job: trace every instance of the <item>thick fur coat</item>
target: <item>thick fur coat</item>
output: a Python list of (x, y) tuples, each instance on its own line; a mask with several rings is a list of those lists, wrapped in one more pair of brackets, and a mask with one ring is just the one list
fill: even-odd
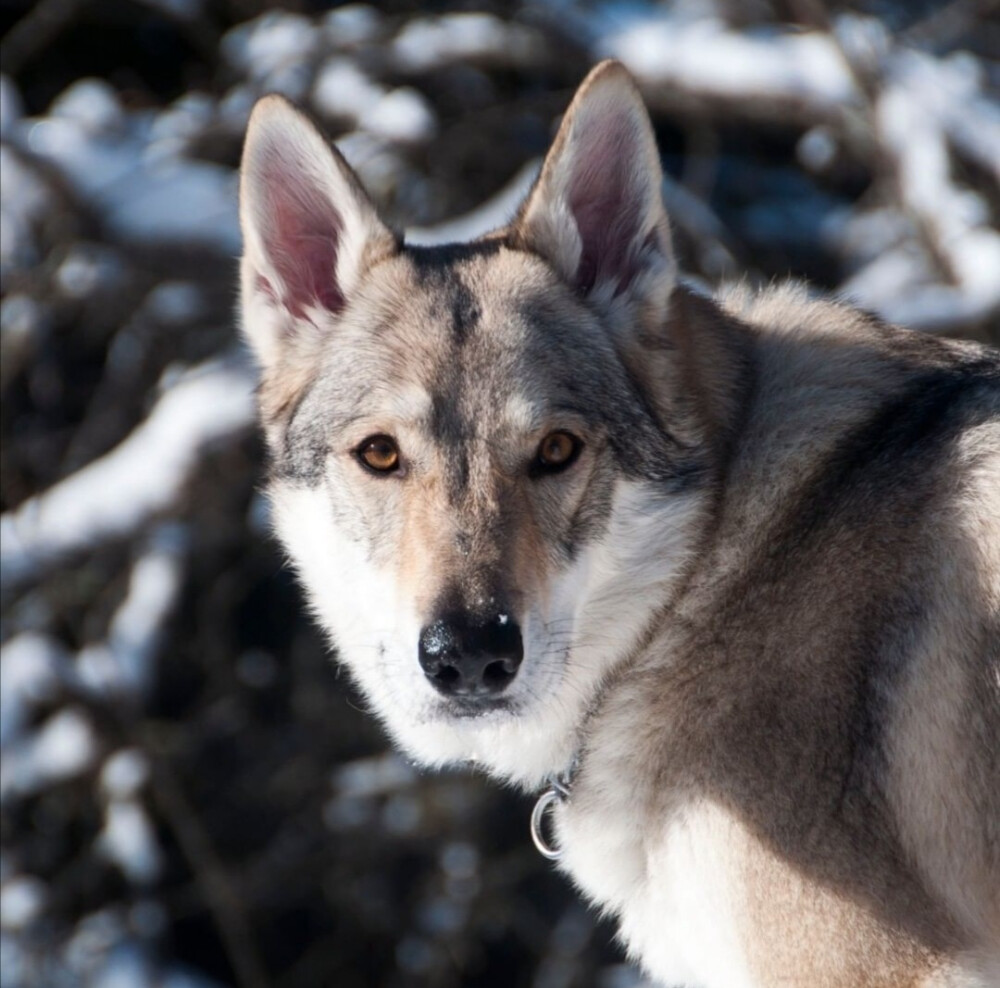
[(592, 902), (617, 917), (626, 948), (662, 983), (725, 988), (1000, 985), (1000, 355), (985, 348), (920, 336), (792, 287), (704, 298), (678, 281), (660, 192), (661, 172), (649, 120), (633, 83), (619, 64), (603, 63), (581, 85), (536, 184), (510, 226), (467, 245), (413, 248), (381, 221), (351, 170), (304, 117), (276, 96), (257, 104), (246, 141), (241, 188), (243, 327), (261, 362), (260, 412), (272, 455), (270, 490), (277, 530), (302, 578), (317, 618), (397, 743), (425, 764), (470, 763), (530, 789), (575, 765), (570, 794), (553, 811), (561, 864)]

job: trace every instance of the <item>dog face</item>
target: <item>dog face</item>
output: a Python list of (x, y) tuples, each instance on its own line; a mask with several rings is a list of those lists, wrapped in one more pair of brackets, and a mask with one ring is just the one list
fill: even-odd
[(605, 63), (585, 82), (568, 113), (538, 181), (511, 227), (471, 244), (431, 248), (407, 247), (382, 224), (355, 177), (309, 122), (278, 97), (262, 100), (251, 119), (242, 172), (241, 209), (245, 246), (241, 272), (243, 324), (262, 364), (261, 409), (273, 461), (270, 489), (277, 530), (304, 582), (314, 611), (376, 711), (406, 750), (430, 764), (475, 759), (500, 774), (532, 784), (565, 765), (574, 747), (574, 732), (604, 675), (626, 655), (684, 557), (699, 499), (699, 451), (674, 437), (664, 421), (662, 396), (651, 394), (641, 339), (655, 335), (667, 316), (673, 271), (656, 151), (645, 110), (624, 70)]

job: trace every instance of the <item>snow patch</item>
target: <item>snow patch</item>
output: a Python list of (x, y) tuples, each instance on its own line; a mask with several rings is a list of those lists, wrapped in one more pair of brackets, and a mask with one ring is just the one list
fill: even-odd
[(97, 850), (109, 861), (118, 867), (129, 882), (135, 885), (148, 885), (158, 878), (162, 869), (162, 853), (157, 841), (154, 828), (144, 807), (138, 801), (116, 799), (109, 802), (105, 810), (105, 824), (97, 839)]
[(531, 187), (541, 167), (541, 159), (536, 159), (525, 164), (500, 191), (474, 210), (436, 225), (424, 227), (409, 227), (406, 232), (406, 241), (413, 244), (432, 245), (470, 240), (508, 223)]
[(365, 73), (350, 59), (338, 57), (326, 61), (317, 76), (312, 95), (314, 103), (321, 112), (330, 117), (346, 117), (356, 122), (364, 114), (374, 108), (384, 95), (385, 90)]
[(721, 20), (710, 18), (687, 21), (667, 13), (645, 12), (627, 20), (596, 45), (602, 54), (620, 59), (646, 86), (667, 89), (674, 87), (703, 96), (743, 100), (751, 93), (756, 99), (785, 101), (810, 105), (814, 109), (831, 110), (859, 99), (850, 71), (833, 39), (821, 33), (770, 33), (764, 36), (729, 30)]
[(44, 882), (32, 876), (17, 876), (4, 882), (0, 890), (0, 927), (7, 930), (19, 930), (29, 925), (40, 916), (48, 898), (48, 888)]
[(327, 13), (321, 20), (322, 27), (329, 41), (338, 47), (351, 47), (375, 41), (382, 34), (382, 23), (381, 16), (377, 10), (365, 4), (349, 4)]
[(391, 91), (381, 98), (374, 107), (361, 118), (361, 127), (387, 139), (407, 143), (416, 143), (430, 139), (437, 129), (436, 116), (425, 98), (414, 88), (402, 87)]
[(102, 791), (108, 799), (124, 800), (131, 799), (137, 796), (147, 783), (150, 775), (150, 766), (147, 758), (139, 749), (127, 748), (114, 753), (105, 762), (101, 770), (99, 782)]
[(62, 646), (49, 636), (34, 632), (25, 632), (8, 641), (0, 650), (0, 749), (4, 747), (22, 735), (30, 720), (35, 707), (53, 699), (57, 695), (60, 684), (69, 678), (69, 658)]
[(0, 518), (0, 568), (4, 581), (20, 582), (73, 551), (131, 534), (152, 515), (174, 504), (206, 445), (240, 432), (253, 422), (252, 376), (247, 368), (230, 361), (215, 361), (186, 373), (160, 397), (147, 419), (111, 452)]
[(106, 81), (96, 78), (85, 78), (74, 83), (53, 102), (49, 111), (51, 117), (67, 119), (90, 134), (111, 134), (119, 132), (124, 128), (125, 114), (115, 89)]
[(439, 16), (413, 19), (406, 24), (391, 45), (391, 54), (402, 69), (413, 72), (425, 71), (452, 62), (480, 62), (516, 66), (530, 66), (540, 59), (544, 52), (544, 45), (540, 36), (531, 28), (503, 21), (494, 15), (486, 13), (456, 13)]
[(12, 795), (27, 796), (53, 785), (78, 776), (91, 768), (95, 760), (97, 748), (96, 737), (90, 722), (81, 711), (73, 708), (65, 708), (52, 716), (33, 734), (26, 737), (17, 746), (9, 746), (0, 759), (0, 802), (4, 802)]
[(318, 42), (318, 36), (310, 19), (304, 16), (280, 11), (271, 11), (256, 19), (231, 29), (222, 40), (222, 53), (230, 64), (253, 79), (264, 81), (283, 68), (306, 61), (311, 57)]
[(106, 642), (84, 648), (77, 657), (77, 668), (81, 682), (97, 692), (136, 699), (146, 696), (153, 682), (155, 661), (166, 621), (173, 609), (182, 583), (182, 558), (187, 545), (183, 530), (177, 523), (163, 526), (156, 534), (151, 547), (139, 560), (132, 570), (127, 595), (113, 617)]
[[(62, 109), (41, 120), (24, 120), (14, 131), (15, 143), (58, 169), (75, 192), (97, 212), (112, 235), (125, 241), (146, 244), (197, 244), (230, 255), (238, 253), (240, 242), (236, 212), (237, 186), (235, 172), (220, 165), (165, 155), (162, 146), (156, 154), (149, 151), (154, 116), (150, 113), (133, 113), (112, 129), (111, 111), (98, 95), (100, 86), (77, 94), (80, 83), (61, 98)], [(89, 109), (80, 117), (66, 114), (80, 101)]]

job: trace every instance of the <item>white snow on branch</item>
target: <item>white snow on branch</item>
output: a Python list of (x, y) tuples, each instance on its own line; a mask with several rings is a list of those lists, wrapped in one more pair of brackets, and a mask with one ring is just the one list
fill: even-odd
[[(990, 210), (981, 195), (955, 182), (948, 132), (961, 115), (955, 101), (972, 100), (972, 91), (952, 88), (950, 99), (941, 87), (928, 86), (928, 80), (941, 76), (929, 68), (930, 58), (906, 51), (895, 57), (886, 84), (876, 103), (874, 124), (877, 139), (894, 172), (897, 195), (906, 214), (913, 220), (920, 235), (914, 244), (903, 244), (890, 253), (876, 257), (842, 286), (842, 292), (894, 321), (925, 330), (944, 330), (982, 321), (1000, 314), (1000, 236), (991, 224)], [(998, 134), (990, 132), (988, 113), (982, 117), (977, 148), (1000, 141)]]
[(6, 584), (19, 582), (74, 551), (135, 532), (147, 519), (175, 504), (206, 446), (246, 429), (253, 421), (252, 375), (245, 367), (231, 360), (211, 362), (186, 373), (159, 398), (146, 420), (112, 451), (0, 518), (0, 573)]
[(110, 755), (102, 767), (99, 780), (101, 792), (109, 800), (117, 799), (122, 800), (135, 799), (148, 782), (151, 774), (151, 768), (148, 757), (138, 748), (124, 748)]
[(691, 95), (742, 101), (770, 100), (803, 105), (822, 112), (856, 101), (858, 94), (849, 68), (834, 40), (822, 33), (770, 33), (757, 35), (728, 29), (723, 21), (712, 18), (684, 20), (667, 12), (644, 10), (634, 16), (620, 18), (620, 24), (595, 45), (600, 54), (619, 58), (647, 88), (672, 89)]
[(268, 82), (281, 70), (300, 65), (312, 57), (322, 38), (311, 19), (302, 15), (283, 11), (268, 11), (255, 19), (238, 25), (227, 32), (222, 41), (221, 53), (231, 66), (260, 82)]
[(432, 226), (407, 228), (406, 242), (426, 246), (462, 241), (475, 238), (487, 232), (504, 226), (509, 222), (533, 183), (540, 169), (541, 159), (535, 159), (524, 165), (504, 187), (492, 197), (471, 211), (462, 215)]
[(33, 876), (17, 875), (4, 881), (0, 887), (0, 928), (7, 930), (19, 930), (32, 924), (42, 913), (48, 899), (48, 888), (44, 882)]
[(49, 636), (34, 632), (24, 632), (7, 641), (0, 651), (0, 748), (5, 748), (20, 737), (28, 726), (36, 707), (54, 698), (61, 683), (72, 677), (69, 655), (59, 643)]
[(75, 708), (65, 708), (50, 717), (39, 729), (15, 745), (9, 746), (0, 759), (0, 803), (13, 795), (28, 796), (52, 785), (78, 776), (91, 768), (97, 756), (98, 741), (90, 719), (81, 711)]
[(408, 71), (426, 71), (452, 62), (465, 61), (498, 66), (526, 67), (538, 63), (545, 56), (545, 45), (540, 35), (533, 29), (524, 25), (506, 22), (491, 13), (461, 12), (410, 20), (402, 29), (390, 47), (391, 55), (402, 68)]
[(390, 90), (374, 81), (350, 59), (342, 57), (328, 59), (318, 74), (313, 91), (313, 101), (322, 112), (331, 117), (342, 117), (351, 120), (355, 126), (378, 137), (403, 142), (418, 142), (431, 138), (437, 127), (437, 121), (433, 110), (425, 98), (412, 87), (402, 87)]
[(177, 150), (175, 144), (156, 146), (156, 115), (148, 112), (124, 113), (111, 86), (99, 80), (81, 80), (60, 96), (47, 118), (19, 120), (12, 128), (11, 140), (22, 150), (48, 163), (60, 172), (77, 195), (100, 215), (108, 231), (124, 241), (149, 245), (197, 244), (230, 255), (238, 253), (240, 242), (236, 211), (236, 176), (231, 169), (208, 162), (187, 159), (168, 150)]
[(382, 14), (372, 6), (360, 3), (352, 3), (336, 8), (322, 17), (321, 21), (326, 38), (332, 44), (338, 47), (350, 47), (375, 42), (383, 32), (383, 23)]
[(154, 663), (163, 635), (163, 626), (173, 610), (182, 584), (183, 572), (182, 566), (187, 539), (180, 525), (167, 523), (156, 532), (151, 546), (138, 560), (132, 570), (126, 595), (111, 621), (107, 641), (83, 648), (77, 659), (77, 669), (81, 683), (99, 693), (139, 699), (145, 696), (153, 683)]
[(126, 879), (133, 885), (146, 885), (158, 879), (162, 869), (163, 856), (155, 834), (155, 829), (145, 808), (140, 801), (131, 799), (111, 799), (104, 810), (104, 825), (97, 839), (96, 846), (99, 853), (120, 869)]
[(955, 148), (988, 172), (996, 182), (1000, 184), (1000, 105), (994, 95), (983, 92), (987, 74), (984, 65), (967, 53), (956, 53), (947, 58), (938, 59), (917, 51), (904, 50), (895, 58), (893, 67), (898, 81), (912, 93), (938, 122)]

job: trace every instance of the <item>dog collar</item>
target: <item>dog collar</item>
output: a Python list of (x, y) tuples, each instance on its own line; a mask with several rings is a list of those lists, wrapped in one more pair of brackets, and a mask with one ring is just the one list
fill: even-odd
[(532, 811), (530, 822), (530, 832), (534, 845), (541, 855), (550, 860), (557, 861), (562, 857), (564, 850), (551, 842), (545, 832), (548, 812), (557, 805), (566, 803), (569, 798), (576, 769), (576, 759), (575, 757), (566, 772), (548, 777), (546, 787), (539, 796)]

